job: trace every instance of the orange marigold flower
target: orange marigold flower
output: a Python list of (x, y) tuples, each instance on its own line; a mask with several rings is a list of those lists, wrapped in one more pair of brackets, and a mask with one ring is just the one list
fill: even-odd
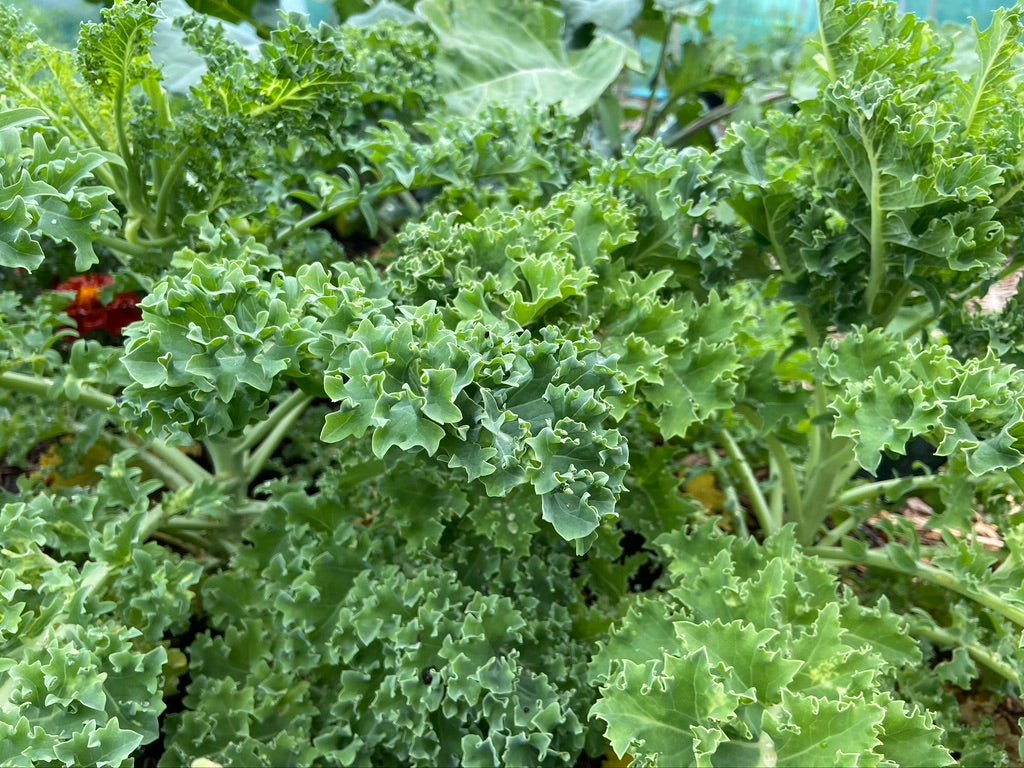
[(61, 292), (74, 292), (76, 296), (66, 313), (74, 320), (81, 336), (87, 336), (102, 330), (114, 338), (121, 336), (124, 327), (141, 318), (141, 313), (137, 306), (140, 298), (132, 292), (117, 294), (109, 304), (104, 305), (101, 300), (102, 289), (113, 284), (113, 277), (101, 274), (76, 276), (58, 285), (55, 290)]

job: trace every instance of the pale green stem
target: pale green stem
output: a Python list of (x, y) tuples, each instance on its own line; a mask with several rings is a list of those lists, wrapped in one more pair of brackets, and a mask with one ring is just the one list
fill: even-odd
[(820, 541), (819, 546), (829, 547), (837, 544), (842, 538), (859, 525), (871, 517), (875, 511), (865, 513), (863, 512), (852, 512), (848, 518), (826, 533)]
[(145, 443), (146, 448), (157, 456), (192, 483), (200, 483), (209, 482), (213, 479), (210, 473), (180, 450), (159, 440), (152, 440)]
[[(54, 389), (54, 382), (49, 379), (32, 375), (13, 372), (0, 373), (0, 388), (43, 397), (49, 397), (54, 394), (64, 396), (62, 392)], [(106, 411), (116, 407), (117, 402), (114, 397), (87, 386), (82, 386), (79, 395), (74, 402), (96, 409)]]
[(870, 314), (875, 312), (875, 303), (886, 279), (885, 244), (883, 233), (883, 212), (881, 202), (881, 175), (875, 148), (867, 139), (865, 122), (859, 120), (862, 144), (868, 159), (871, 175), (870, 189), (867, 190), (870, 209), (870, 260), (868, 284), (865, 296), (867, 310)]
[[(709, 128), (716, 123), (729, 117), (749, 102), (739, 101), (731, 104), (724, 104), (711, 110), (688, 124), (662, 137), (662, 141), (666, 146), (677, 147), (683, 144), (697, 134)], [(790, 95), (786, 92), (777, 92), (769, 94), (753, 103), (759, 106), (766, 106), (784, 99)]]
[(1001, 208), (1004, 206), (1024, 188), (1024, 179), (1023, 179), (1004, 190), (994, 202), (994, 206), (997, 208)]
[(154, 252), (153, 248), (137, 243), (133, 243), (115, 236), (105, 235), (100, 235), (95, 238), (96, 243), (116, 252), (126, 255), (136, 257), (146, 257), (151, 256)]
[(226, 527), (224, 522), (214, 520), (198, 519), (193, 519), (186, 517), (176, 517), (166, 522), (161, 528), (170, 531), (223, 531)]
[(866, 501), (895, 492), (901, 497), (918, 490), (934, 487), (939, 483), (940, 477), (933, 475), (921, 475), (923, 476), (905, 477), (863, 484), (842, 493), (829, 505), (831, 509), (837, 509)]
[(162, 179), (158, 193), (155, 211), (155, 219), (157, 230), (162, 233), (166, 231), (166, 225), (167, 212), (175, 186), (183, 171), (192, 147), (186, 147), (177, 154)]
[(805, 551), (837, 565), (861, 565), (899, 573), (947, 589), (973, 601), (998, 614), (1020, 627), (1024, 628), (1024, 609), (1006, 603), (998, 596), (983, 588), (976, 587), (963, 583), (952, 574), (928, 564), (920, 562), (910, 569), (896, 563), (881, 550), (869, 550), (855, 555), (837, 547), (807, 547)]
[(909, 625), (911, 633), (924, 638), (939, 646), (946, 648), (959, 647), (964, 647), (974, 660), (1014, 685), (1020, 688), (1021, 680), (1017, 672), (998, 655), (975, 643), (964, 643), (951, 632), (940, 628), (930, 626), (920, 621), (910, 620)]
[(743, 509), (732, 483), (725, 480), (720, 458), (715, 450), (709, 447), (706, 451), (710, 466), (715, 472), (726, 499), (724, 506), (726, 510), (731, 511), (736, 532), (745, 537), (750, 534), (747, 526)]
[(658, 57), (650, 82), (649, 93), (638, 136), (647, 136), (653, 126), (654, 108), (656, 101), (658, 83), (667, 55), (675, 22), (674, 18), (667, 22)]
[(773, 481), (768, 498), (769, 506), (773, 520), (781, 527), (782, 522), (785, 518), (785, 495), (783, 486), (779, 479), (780, 469), (774, 457), (770, 453), (769, 458), (769, 473)]
[(236, 443), (229, 441), (210, 440), (204, 444), (213, 464), (215, 479), (225, 482), (234, 489), (236, 495), (239, 500), (245, 498), (247, 489), (247, 480), (244, 463), (244, 454), (239, 450)]
[(358, 207), (358, 200), (345, 200), (345, 201), (329, 208), (314, 212), (309, 214), (285, 230), (271, 241), (271, 246), (276, 248), (290, 239), (327, 220), (341, 213)]
[(951, 304), (959, 304), (969, 297), (973, 296), (985, 286), (997, 283), (1014, 273), (1022, 269), (1021, 263), (1015, 259), (1011, 259), (995, 276), (982, 280), (978, 281), (963, 291), (951, 297)]
[[(793, 464), (783, 444), (773, 436), (769, 435), (766, 440), (769, 451), (779, 470), (790, 520), (799, 521), (803, 519), (802, 502), (799, 484)], [(783, 521), (781, 515), (778, 519), (779, 528)]]
[(769, 535), (776, 532), (778, 528), (762, 491), (750, 465), (743, 454), (738, 444), (727, 429), (722, 429), (721, 434), (725, 451), (732, 461), (749, 497), (753, 512), (765, 534)]
[[(157, 440), (146, 442), (144, 448), (190, 482), (202, 482), (210, 479), (209, 473), (174, 447)], [(60, 390), (55, 390), (53, 381), (46, 378), (13, 372), (0, 373), (0, 388), (32, 394), (46, 399), (55, 393), (65, 398)], [(103, 411), (110, 411), (118, 405), (114, 397), (87, 386), (81, 386), (78, 397), (72, 402)]]
[[(126, 85), (123, 74), (116, 86), (113, 101), (113, 117), (121, 156), (126, 166), (126, 176), (127, 188), (126, 201), (129, 207), (137, 211), (141, 206), (141, 195), (139, 189), (139, 178), (138, 171), (135, 165), (131, 143), (128, 137), (124, 108)], [(132, 43), (129, 40), (128, 45), (129, 49)]]
[(295, 390), (271, 412), (266, 419), (252, 426), (246, 430), (241, 441), (238, 446), (238, 451), (249, 451), (255, 447), (268, 436), (280, 419), (295, 407), (305, 408), (309, 401), (309, 396), (301, 390)]
[(293, 426), (313, 400), (312, 396), (303, 393), (304, 397), (292, 405), (283, 416), (280, 416), (274, 428), (266, 438), (252, 454), (245, 460), (245, 473), (247, 480), (253, 481), (284, 440)]
[(830, 81), (835, 81), (837, 77), (835, 66), (830, 50), (824, 35), (824, 14), (821, 1), (818, 2), (818, 11), (819, 25), (818, 34), (827, 71)]
[[(843, 469), (848, 463), (853, 452), (852, 444), (847, 441), (834, 450), (830, 439), (830, 452), (824, 457), (811, 464), (812, 470), (808, 473), (809, 479), (802, 500), (802, 518), (799, 525), (798, 536), (802, 544), (809, 544), (822, 520), (828, 515), (829, 504)], [(819, 510), (816, 514), (811, 510)]]
[(179, 490), (188, 486), (192, 483), (167, 464), (143, 448), (120, 436), (110, 435), (114, 442), (123, 449), (135, 451), (134, 461), (151, 473), (159, 477), (169, 489)]
[(1017, 468), (1015, 469), (1008, 470), (1008, 473), (1011, 478), (1022, 491), (1024, 491), (1024, 469)]

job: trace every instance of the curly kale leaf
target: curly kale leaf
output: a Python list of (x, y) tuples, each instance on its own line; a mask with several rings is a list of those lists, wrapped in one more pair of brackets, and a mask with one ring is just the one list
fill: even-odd
[(947, 346), (908, 344), (877, 331), (858, 329), (823, 353), (821, 360), (835, 393), (831, 407), (836, 415), (834, 434), (855, 439), (856, 458), (866, 470), (875, 471), (885, 450), (902, 455), (910, 438), (925, 435), (936, 445), (938, 456), (962, 455), (970, 473), (978, 477), (993, 471), (1018, 469), (1024, 462), (1024, 425), (1024, 392), (1020, 391), (1018, 370), (990, 355), (961, 362), (954, 357)]
[(109, 156), (97, 150), (77, 151), (66, 137), (55, 141), (41, 132), (32, 133), (25, 127), (45, 120), (45, 113), (32, 107), (0, 112), (0, 267), (35, 270), (44, 260), (43, 243), (69, 243), (75, 248), (75, 268), (83, 272), (99, 260), (93, 246), (111, 225), (117, 225), (120, 220), (110, 198), (114, 190), (93, 182), (93, 172), (107, 164)]
[(920, 663), (920, 651), (883, 600), (876, 608), (866, 608), (849, 593), (837, 594), (835, 576), (821, 561), (802, 554), (789, 528), (763, 544), (716, 534), (709, 525), (687, 533), (667, 534), (658, 539), (667, 564), (667, 595), (647, 597), (631, 610), (595, 659), (591, 671), (602, 693), (591, 714), (607, 723), (607, 737), (618, 756), (630, 754), (642, 765), (665, 766), (726, 765), (833, 766), (870, 758), (884, 765), (953, 765), (930, 714), (895, 697), (892, 680), (897, 671)]
[(5, 504), (0, 511), (0, 523), (5, 531), (0, 593), (6, 606), (0, 625), (0, 759), (6, 764), (130, 766), (135, 749), (158, 738), (158, 717), (163, 710), (163, 668), (168, 655), (161, 642), (167, 630), (180, 632), (188, 619), (193, 587), (200, 577), (201, 565), (174, 556), (154, 543), (145, 543), (163, 516), (159, 507), (151, 508), (149, 497), (160, 483), (140, 482), (140, 471), (127, 467), (123, 456), (114, 458), (95, 489), (68, 497), (40, 494), (29, 500)]
[(575, 758), (584, 744), (580, 714), (590, 702), (582, 682), (586, 658), (584, 646), (573, 637), (569, 606), (580, 601), (567, 577), (572, 560), (563, 554), (505, 559), (486, 551), (485, 541), (468, 539), (445, 554), (434, 548), (410, 552), (388, 530), (389, 509), (381, 509), (381, 523), (366, 528), (336, 500), (290, 493), (274, 502), (274, 512), (247, 534), (252, 544), (241, 551), (229, 571), (207, 580), (202, 597), (217, 633), (200, 635), (190, 650), (193, 681), (186, 697), (186, 712), (171, 719), (169, 749), (161, 765), (187, 765), (197, 754), (222, 763), (328, 762), (343, 765), (383, 764), (446, 765), (560, 765)]
[(301, 372), (301, 354), (318, 336), (315, 318), (303, 315), (303, 293), (296, 278), (279, 275), (271, 281), (264, 280), (264, 269), (276, 263), (262, 246), (232, 237), (212, 242), (208, 252), (181, 251), (175, 259), (189, 268), (182, 274), (172, 274), (155, 285), (151, 293), (141, 302), (142, 320), (127, 329), (123, 364), (132, 382), (124, 391), (125, 412), (153, 435), (175, 439), (237, 436), (246, 426), (266, 416), (272, 394), (282, 388), (277, 377)]
[(916, 302), (939, 301), (941, 293), (965, 288), (997, 271), (1004, 261), (1005, 227), (1016, 230), (1014, 197), (1019, 140), (1003, 131), (1000, 141), (978, 141), (979, 125), (1001, 113), (1016, 113), (1017, 76), (1001, 62), (1021, 47), (1010, 32), (1017, 17), (1000, 13), (989, 32), (979, 34), (976, 42), (981, 65), (971, 84), (965, 84), (955, 62), (953, 46), (925, 23), (899, 13), (893, 3), (823, 2), (815, 95), (800, 102), (796, 114), (772, 113), (766, 126), (737, 125), (723, 145), (718, 161), (730, 184), (729, 205), (751, 226), (759, 245), (768, 249), (791, 288), (793, 298), (806, 305), (818, 324), (846, 324), (866, 316), (884, 325), (916, 289)]

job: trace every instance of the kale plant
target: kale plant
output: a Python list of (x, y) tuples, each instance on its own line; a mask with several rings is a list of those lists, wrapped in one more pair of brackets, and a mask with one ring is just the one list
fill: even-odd
[[(798, 53), (747, 55), (709, 33), (713, 3), (423, 0), (419, 3), (339, 3), (340, 25), (311, 26), (299, 15), (254, 27), (260, 50), (243, 48), (221, 20), (198, 13), (168, 17), (157, 3), (119, 0), (83, 28), (74, 52), (47, 45), (16, 12), (0, 5), (0, 766), (578, 765), (605, 758), (657, 766), (1010, 765), (1018, 745), (1024, 626), (1020, 501), (1024, 488), (1024, 397), (1018, 300), (981, 312), (979, 299), (1020, 270), (1023, 7), (997, 10), (988, 28), (937, 28), (880, 0), (819, 0), (820, 32)], [(186, 89), (166, 83), (156, 42), (175, 30), (199, 74)]]

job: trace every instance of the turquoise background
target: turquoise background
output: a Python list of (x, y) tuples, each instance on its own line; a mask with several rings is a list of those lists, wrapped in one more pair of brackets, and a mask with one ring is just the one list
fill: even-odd
[[(716, 33), (734, 37), (742, 43), (755, 42), (766, 38), (774, 28), (789, 27), (811, 34), (816, 28), (817, 22), (816, 0), (718, 0), (713, 19), (713, 28)], [(965, 22), (972, 17), (976, 18), (982, 28), (986, 28), (993, 11), (1003, 5), (1012, 4), (993, 0), (899, 0), (901, 9), (938, 22)]]
[[(817, 24), (816, 0), (718, 0), (713, 19), (713, 26), (717, 34), (734, 37), (741, 43), (757, 42), (767, 38), (774, 29), (788, 28), (807, 33), (813, 32)], [(25, 8), (28, 13), (39, 18), (54, 36), (69, 41), (74, 40), (78, 24), (85, 19), (95, 19), (98, 13), (98, 6), (79, 0), (13, 0), (13, 5)], [(987, 27), (992, 11), (1005, 3), (994, 0), (900, 0), (900, 6), (907, 11), (942, 22), (964, 22), (970, 17), (976, 17), (983, 28)], [(329, 19), (332, 11), (332, 0), (278, 0), (282, 9), (306, 12), (314, 22)]]

